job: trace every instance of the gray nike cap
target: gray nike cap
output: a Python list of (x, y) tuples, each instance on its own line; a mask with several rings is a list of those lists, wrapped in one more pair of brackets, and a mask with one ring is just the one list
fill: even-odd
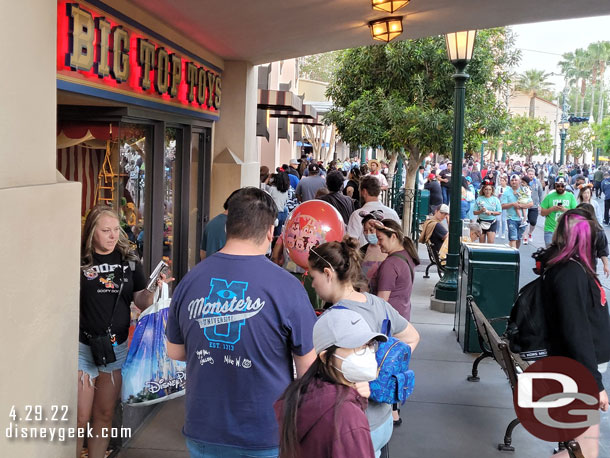
[(388, 339), (384, 334), (373, 332), (368, 324), (360, 314), (354, 311), (347, 309), (333, 307), (324, 313), (317, 321), (314, 326), (313, 333), (313, 339), (316, 355), (332, 346), (347, 348), (357, 348), (374, 339), (384, 342)]

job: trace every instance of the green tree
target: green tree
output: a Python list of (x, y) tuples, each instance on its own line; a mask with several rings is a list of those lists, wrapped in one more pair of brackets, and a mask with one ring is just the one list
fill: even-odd
[(535, 106), (536, 98), (540, 95), (546, 95), (549, 93), (552, 86), (548, 79), (550, 75), (542, 70), (530, 69), (518, 77), (516, 89), (521, 91), (527, 93), (530, 98), (529, 117), (534, 119), (535, 115)]
[(528, 162), (531, 162), (533, 155), (547, 155), (551, 153), (553, 141), (548, 123), (544, 120), (539, 118), (533, 118), (523, 115), (513, 117), (510, 131), (505, 135), (506, 143), (504, 148), (508, 154), (522, 155), (527, 156)]
[(602, 154), (606, 155), (610, 154), (610, 117), (608, 117), (603, 120), (601, 124), (597, 124), (593, 126), (593, 132), (596, 137), (595, 146), (601, 149)]
[(571, 156), (574, 162), (578, 163), (580, 158), (588, 151), (592, 151), (593, 146), (592, 135), (592, 131), (588, 123), (578, 123), (570, 126), (567, 133), (565, 144), (565, 150), (567, 155)]
[[(327, 92), (334, 106), (326, 116), (326, 122), (335, 124), (343, 141), (352, 145), (381, 147), (392, 157), (401, 154), (408, 158), (406, 188), (413, 189), (418, 164), (430, 153), (448, 154), (451, 150), (454, 94), (454, 82), (451, 76), (456, 71), (447, 58), (444, 37), (437, 36), (415, 40), (409, 40), (347, 50), (341, 54), (337, 70)], [(503, 130), (509, 117), (503, 104), (495, 96), (505, 90), (509, 83), (508, 68), (517, 62), (520, 53), (514, 49), (514, 37), (508, 29), (500, 28), (480, 31), (477, 37), (473, 58), (467, 69), (471, 79), (466, 84), (465, 150), (477, 151), (484, 135), (492, 135)]]
[(305, 56), (298, 59), (299, 77), (317, 81), (330, 82), (337, 67), (338, 63), (338, 58), (342, 51), (332, 51), (330, 52), (313, 55)]

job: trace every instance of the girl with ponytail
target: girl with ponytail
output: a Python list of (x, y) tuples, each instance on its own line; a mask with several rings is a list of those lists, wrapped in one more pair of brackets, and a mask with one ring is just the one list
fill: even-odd
[(420, 262), (415, 245), (410, 238), (404, 236), (401, 226), (394, 220), (386, 219), (376, 223), (377, 235), (381, 251), (389, 255), (379, 267), (371, 283), (371, 289), (376, 295), (390, 303), (406, 320), (410, 320), (411, 306), (410, 300), (413, 286), (414, 274), (414, 269)]
[[(595, 261), (593, 253), (595, 238), (595, 226), (585, 210), (576, 208), (565, 212), (561, 217), (549, 248), (537, 256), (542, 263), (544, 308), (547, 324), (548, 339), (547, 346), (549, 356), (563, 356), (576, 360), (586, 367), (594, 377), (598, 388), (600, 401), (599, 408), (605, 412), (608, 408), (608, 397), (602, 381), (603, 363), (610, 361), (610, 319), (606, 297), (606, 292), (600, 283), (595, 272)], [(596, 458), (598, 453), (599, 424), (588, 428), (582, 435), (576, 438), (582, 448), (584, 456)], [(558, 457), (568, 457), (567, 453), (561, 452)]]
[[(332, 303), (333, 307), (346, 308), (358, 313), (367, 323), (373, 332), (382, 332), (382, 327), (384, 320), (389, 319), (391, 326), (390, 332), (392, 336), (409, 345), (413, 352), (419, 341), (419, 335), (416, 329), (387, 302), (372, 294), (357, 292), (354, 286), (360, 282), (362, 276), (360, 264), (361, 258), (358, 241), (348, 236), (341, 242), (328, 242), (310, 250), (308, 261), (310, 274), (312, 278), (312, 285), (322, 300)], [(393, 426), (391, 405), (378, 403), (369, 400), (366, 415), (368, 419), (375, 456), (379, 456), (382, 447), (390, 440)]]

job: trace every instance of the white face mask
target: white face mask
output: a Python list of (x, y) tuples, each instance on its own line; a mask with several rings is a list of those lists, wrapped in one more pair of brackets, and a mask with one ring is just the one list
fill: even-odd
[(346, 359), (336, 354), (334, 356), (342, 360), (343, 362), (342, 369), (336, 368), (342, 373), (346, 380), (352, 383), (374, 381), (377, 377), (377, 371), (378, 367), (373, 349), (367, 346), (362, 354), (351, 353)]
[(368, 242), (373, 245), (377, 245), (378, 241), (378, 238), (376, 234), (365, 234), (365, 237)]

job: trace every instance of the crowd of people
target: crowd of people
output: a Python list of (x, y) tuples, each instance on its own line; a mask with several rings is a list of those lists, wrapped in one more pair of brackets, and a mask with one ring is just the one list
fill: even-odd
[[(186, 413), (183, 431), (190, 456), (378, 457), (401, 421), (399, 406), (370, 401), (369, 382), (376, 378), (377, 364), (374, 355), (378, 344), (388, 339), (383, 323), (391, 322), (390, 335), (415, 350), (421, 337), (411, 322), (411, 296), (419, 258), (416, 244), (404, 234), (398, 213), (381, 202), (380, 195), (388, 186), (386, 164), (374, 159), (361, 166), (354, 159), (325, 165), (304, 157), (277, 168), (274, 173), (261, 166), (259, 187), (236, 189), (224, 202), (224, 211), (207, 223), (201, 242), (201, 260), (175, 287), (167, 324), (168, 353), (172, 359), (187, 361)], [(430, 218), (421, 226), (421, 239), (440, 253), (446, 241), (452, 179), (461, 179), (461, 217), (470, 220), (470, 238), (489, 244), (505, 238), (516, 248), (530, 241), (539, 215), (546, 218), (543, 237), (548, 248), (538, 256), (556, 287), (550, 297), (567, 309), (577, 302), (579, 309), (552, 319), (560, 321), (549, 352), (582, 361), (597, 378), (603, 410), (608, 403), (597, 364), (610, 360), (610, 319), (596, 269), (596, 258), (601, 258), (605, 274), (609, 275), (607, 238), (601, 224), (607, 224), (610, 207), (610, 175), (603, 170), (512, 162), (482, 166), (466, 161), (458, 178), (452, 175), (451, 162), (426, 162), (418, 172), (418, 186), (430, 190)], [(130, 302), (144, 310), (152, 301), (139, 261), (120, 225), (120, 216), (107, 206), (92, 209), (84, 226), (82, 247), (78, 411), (79, 427), (92, 420), (94, 430), (110, 424), (121, 382), (120, 371), (126, 352)], [(282, 236), (291, 211), (303, 201), (322, 199), (337, 209), (345, 226), (346, 238), (309, 249), (307, 268), (292, 263)], [(106, 336), (112, 343), (115, 361), (101, 365), (93, 349), (96, 339)], [(89, 442), (89, 457), (102, 457), (107, 440)], [(563, 317), (579, 328), (578, 343), (565, 336)], [(575, 279), (579, 288), (562, 293), (563, 278)], [(604, 217), (594, 197), (607, 196)], [(174, 280), (163, 275), (158, 282)]]

